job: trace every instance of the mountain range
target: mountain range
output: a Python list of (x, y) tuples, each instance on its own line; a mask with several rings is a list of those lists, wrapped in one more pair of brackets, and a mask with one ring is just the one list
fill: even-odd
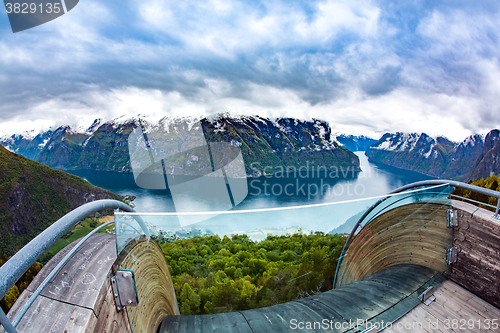
[[(132, 172), (129, 154), (128, 137), (136, 129), (141, 129), (146, 133), (163, 133), (171, 139), (181, 142), (189, 139), (190, 131), (194, 123), (200, 123), (207, 142), (225, 142), (241, 149), (246, 169), (248, 175), (262, 174), (267, 165), (275, 169), (279, 166), (285, 167), (311, 165), (325, 165), (360, 170), (358, 157), (340, 144), (332, 133), (330, 126), (325, 122), (320, 120), (304, 121), (288, 118), (283, 118), (273, 121), (258, 116), (248, 117), (234, 117), (220, 114), (216, 119), (164, 118), (154, 124), (140, 117), (130, 118), (121, 117), (104, 123), (98, 118), (87, 130), (76, 130), (67, 125), (35, 135), (18, 134), (1, 139), (0, 143), (9, 150), (57, 169), (66, 170), (92, 170), (101, 171)], [(178, 156), (182, 159), (189, 159), (194, 156), (186, 156), (186, 152)]]
[(371, 162), (387, 165), (398, 168), (417, 172), (438, 178), (451, 179), (466, 181), (489, 177), (493, 174), (500, 174), (499, 160), (500, 152), (499, 130), (494, 129), (484, 137), (476, 134), (468, 137), (461, 142), (453, 142), (444, 137), (431, 137), (424, 133), (386, 133), (375, 143), (366, 150), (366, 154)]

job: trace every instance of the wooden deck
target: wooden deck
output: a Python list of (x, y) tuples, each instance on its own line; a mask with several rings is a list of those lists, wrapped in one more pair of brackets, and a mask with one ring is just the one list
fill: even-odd
[[(116, 252), (114, 236), (109, 234), (99, 233), (92, 236), (73, 256), (43, 290), (17, 327), (18, 332), (65, 332), (69, 333), (84, 332), (114, 332), (130, 332), (127, 319), (124, 311), (111, 316), (115, 311), (114, 301), (109, 280), (111, 268), (116, 259)], [(75, 241), (62, 250), (48, 262), (23, 293), (6, 316), (12, 320), (22, 306), (51, 271), (78, 241)], [(6, 332), (0, 326), (0, 333)]]
[[(386, 333), (417, 332), (490, 332), (500, 332), (500, 310), (450, 280), (447, 280), (437, 288), (434, 294), (437, 299), (428, 306), (422, 303), (398, 321), (392, 324), (392, 328), (388, 328), (382, 331)], [(492, 286), (492, 288), (498, 288), (498, 286)]]

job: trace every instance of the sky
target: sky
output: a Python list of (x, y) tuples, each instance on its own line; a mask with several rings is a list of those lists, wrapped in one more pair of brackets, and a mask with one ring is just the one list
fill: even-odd
[(153, 118), (190, 116), (203, 117), (225, 112), (237, 115), (257, 115), (271, 118), (290, 117), (308, 120), (314, 118), (328, 121), (334, 132), (370, 136), (377, 139), (386, 132), (425, 132), (434, 136), (441, 134), (457, 142), (474, 133), (485, 133), (500, 126), (500, 1), (372, 1), (358, 0), (336, 1), (243, 1), (81, 0), (75, 8), (58, 19), (19, 33), (12, 34), (6, 12), (0, 13), (0, 135), (30, 130), (40, 131), (60, 125), (89, 126), (96, 117), (108, 120), (121, 116), (149, 115)]

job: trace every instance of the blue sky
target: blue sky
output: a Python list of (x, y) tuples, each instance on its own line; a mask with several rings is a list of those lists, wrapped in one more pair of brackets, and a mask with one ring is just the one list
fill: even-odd
[(208, 116), (223, 112), (271, 117), (317, 118), (327, 120), (335, 131), (378, 137), (387, 131), (424, 132), (460, 140), (473, 133), (483, 133), (500, 126), (500, 19), (498, 1), (345, 1), (243, 1), (81, 0), (73, 10), (56, 20), (23, 32), (12, 34), (5, 11), (0, 16), (0, 134), (8, 134), (25, 130), (41, 130), (62, 124), (87, 127), (97, 117), (108, 120), (121, 115), (149, 114), (153, 119), (165, 116)]

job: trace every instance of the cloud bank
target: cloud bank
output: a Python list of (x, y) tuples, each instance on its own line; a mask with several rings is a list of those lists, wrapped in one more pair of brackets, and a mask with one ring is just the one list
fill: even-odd
[(499, 3), (492, 1), (473, 3), (459, 1), (435, 3), (431, 1), (395, 3), (388, 1), (234, 1), (214, 0), (201, 4), (197, 1), (123, 0), (84, 0), (68, 14), (47, 24), (16, 34), (9, 33), (7, 14), (0, 22), (0, 133), (7, 134), (22, 130), (41, 129), (62, 124), (88, 125), (96, 118), (112, 119), (123, 114), (186, 115), (204, 116), (222, 112), (273, 117), (321, 118), (328, 121), (335, 131), (378, 136), (385, 132), (412, 131), (445, 135), (457, 141), (472, 133), (483, 133), (500, 125), (499, 99), (500, 95), (500, 42)]

